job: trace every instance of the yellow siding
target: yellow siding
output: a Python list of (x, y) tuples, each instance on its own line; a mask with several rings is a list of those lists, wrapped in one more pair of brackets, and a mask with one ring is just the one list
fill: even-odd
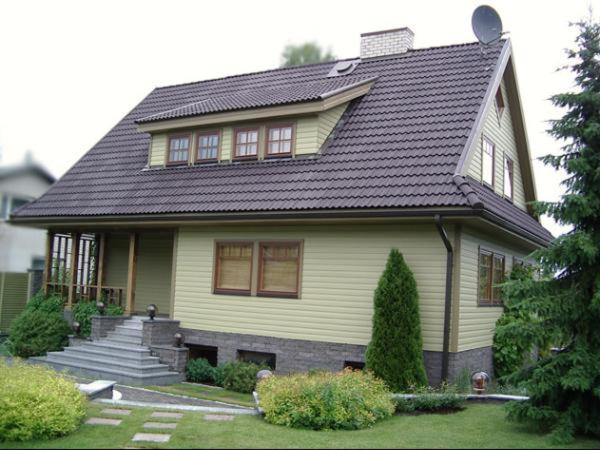
[(319, 116), (312, 116), (298, 119), (296, 126), (296, 136), (295, 151), (296, 155), (309, 154), (313, 154), (317, 152), (319, 148), (318, 140), (319, 138), (318, 132), (319, 126)]
[(317, 147), (320, 149), (331, 132), (340, 119), (346, 108), (348, 104), (346, 103), (325, 111), (319, 115), (318, 143)]
[(514, 256), (522, 258), (528, 255), (529, 251), (517, 247), (507, 242), (494, 241), (474, 230), (464, 229), (461, 235), (460, 266), (460, 288), (458, 352), (492, 345), (495, 324), (502, 312), (502, 307), (482, 307), (477, 305), (478, 286), (478, 263), (479, 247), (505, 255), (505, 268), (507, 275), (511, 271)]
[(167, 134), (154, 134), (151, 139), (150, 158), (150, 166), (153, 167), (158, 166), (162, 166), (165, 164), (166, 158)]
[(230, 160), (232, 156), (232, 141), (233, 129), (230, 125), (222, 129), (220, 155), (220, 159), (224, 161)]
[[(420, 297), (420, 308), (425, 349), (440, 351), (442, 346), (442, 330), (444, 301), (446, 253), (436, 229), (431, 224), (395, 225), (339, 225), (236, 227), (181, 228), (178, 234), (174, 318), (181, 321), (183, 327), (205, 330), (366, 345), (370, 341), (374, 290), (384, 268), (390, 248), (397, 247), (404, 255), (417, 280)], [(213, 257), (215, 239), (304, 239), (304, 251), (300, 299), (289, 299), (212, 295)]]
[(104, 266), (104, 278), (103, 285), (111, 287), (116, 287), (127, 288), (129, 237), (127, 234), (111, 234), (107, 236), (105, 261)]
[(173, 232), (158, 233), (141, 233), (139, 240), (135, 302), (137, 311), (145, 310), (147, 304), (154, 304), (158, 307), (158, 311), (161, 315), (170, 313), (171, 278), (172, 274)]
[(474, 178), (481, 181), (482, 177), (481, 162), (482, 146), (482, 136), (485, 136), (495, 144), (496, 151), (495, 156), (495, 182), (494, 189), (499, 195), (503, 195), (504, 185), (504, 175), (503, 171), (505, 155), (512, 159), (514, 164), (514, 204), (522, 209), (526, 209), (526, 202), (520, 165), (512, 122), (511, 112), (509, 107), (504, 80), (501, 84), (505, 105), (505, 109), (501, 117), (499, 118), (495, 102), (493, 102), (490, 109), (487, 113), (483, 129), (482, 135), (478, 136), (474, 143), (474, 148), (471, 150), (472, 156), (469, 167), (468, 174)]

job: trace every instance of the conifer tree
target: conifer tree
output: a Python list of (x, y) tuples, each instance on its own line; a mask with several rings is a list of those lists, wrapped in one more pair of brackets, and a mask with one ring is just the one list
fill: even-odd
[(423, 359), (422, 339), (419, 312), (419, 302), (416, 282), (412, 272), (397, 249), (391, 249), (385, 269), (380, 279), (374, 295), (374, 309), (372, 338), (366, 353), (366, 366), (377, 376), (384, 380), (393, 391), (400, 392), (412, 386), (422, 386), (428, 384)]
[(538, 212), (548, 214), (558, 222), (573, 227), (571, 231), (554, 240), (549, 247), (536, 252), (539, 264), (547, 276), (536, 279), (525, 279), (507, 283), (506, 290), (509, 299), (536, 319), (505, 330), (507, 339), (512, 334), (515, 340), (530, 339), (531, 343), (539, 345), (552, 341), (558, 350), (538, 359), (534, 365), (519, 372), (510, 378), (508, 382), (521, 383), (528, 391), (529, 401), (511, 404), (509, 408), (509, 418), (520, 422), (529, 421), (542, 426), (549, 426), (555, 439), (564, 443), (578, 433), (600, 436), (600, 24), (591, 20), (576, 24), (579, 29), (575, 50), (568, 51), (571, 71), (575, 74), (576, 91), (554, 95), (551, 102), (566, 111), (562, 118), (552, 122), (549, 133), (564, 144), (561, 154), (542, 158), (546, 164), (562, 169), (569, 175), (563, 182), (566, 192), (558, 203), (539, 202), (535, 205)]

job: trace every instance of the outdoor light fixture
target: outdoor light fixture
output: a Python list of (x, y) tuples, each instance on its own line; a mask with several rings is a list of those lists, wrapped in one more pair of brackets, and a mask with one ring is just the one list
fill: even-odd
[(104, 315), (106, 308), (106, 306), (104, 302), (102, 301), (98, 301), (96, 304), (97, 309), (100, 315)]
[(72, 326), (73, 332), (74, 330), (75, 335), (79, 335), (81, 330), (81, 324), (77, 321), (73, 321)]
[(263, 369), (265, 370), (260, 370), (257, 374), (257, 380), (260, 380), (268, 378), (272, 376), (273, 375), (272, 371), (271, 371), (267, 369)]
[(174, 334), (174, 343), (175, 347), (181, 348), (183, 346), (184, 340), (185, 339), (183, 334), (179, 332), (178, 332)]
[(147, 306), (147, 311), (148, 315), (150, 318), (150, 320), (154, 320), (158, 310), (155, 304), (151, 304)]
[(477, 372), (473, 374), (471, 378), (473, 389), (476, 393), (481, 394), (486, 391), (486, 387), (490, 379), (489, 375), (485, 372), (481, 371), (482, 372)]

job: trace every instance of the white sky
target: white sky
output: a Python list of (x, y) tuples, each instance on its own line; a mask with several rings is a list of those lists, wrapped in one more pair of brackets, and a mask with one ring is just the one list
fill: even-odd
[[(415, 32), (415, 48), (475, 41), (470, 24), (471, 12), (484, 1), (382, 0), (219, 1), (153, 0), (49, 1), (14, 0), (0, 2), (0, 132), (1, 164), (20, 162), (28, 150), (55, 175), (61, 175), (155, 87), (273, 68), (279, 65), (281, 51), (286, 44), (314, 41), (331, 48), (338, 57), (358, 57), (361, 32), (408, 26)], [(572, 88), (572, 76), (567, 72), (555, 72), (566, 60), (563, 49), (572, 45), (576, 31), (567, 24), (587, 16), (590, 5), (598, 13), (600, 0), (488, 0), (489, 4), (498, 11), (513, 43), (518, 77), (533, 158), (559, 150), (560, 146), (545, 133), (547, 119), (560, 117), (560, 113), (547, 100), (551, 95)], [(556, 200), (560, 194), (560, 175), (536, 161), (535, 166), (538, 197), (543, 200)], [(542, 222), (557, 235), (562, 229), (547, 218)]]

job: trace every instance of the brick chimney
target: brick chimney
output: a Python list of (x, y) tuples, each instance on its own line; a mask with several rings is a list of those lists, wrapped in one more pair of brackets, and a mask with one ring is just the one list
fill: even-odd
[(414, 34), (408, 27), (365, 33), (361, 33), (361, 42), (360, 55), (361, 59), (374, 58), (378, 57), (395, 55), (404, 53), (413, 48)]

